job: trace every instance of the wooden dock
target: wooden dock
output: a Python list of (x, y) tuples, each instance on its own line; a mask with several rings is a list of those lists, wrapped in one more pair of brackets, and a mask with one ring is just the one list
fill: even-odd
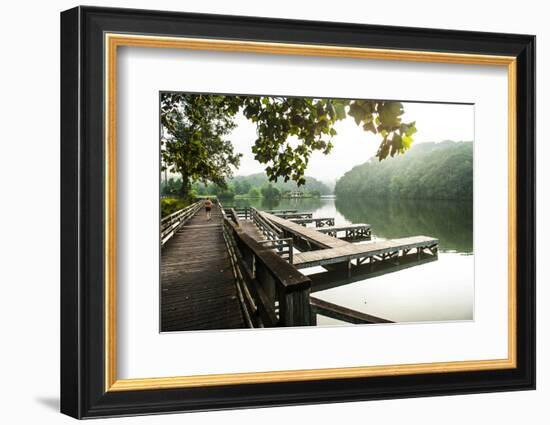
[(312, 217), (308, 218), (294, 218), (289, 220), (293, 222), (305, 226), (312, 223), (315, 224), (315, 227), (333, 226), (335, 225), (334, 218), (332, 217)]
[[(349, 224), (342, 226), (333, 226), (316, 228), (315, 230), (333, 237), (337, 238), (342, 239), (349, 242), (353, 242), (369, 240), (371, 239), (371, 226), (368, 224)], [(340, 237), (339, 233), (343, 232), (345, 234)]]
[(328, 249), (311, 251), (295, 254), (293, 264), (297, 268), (303, 268), (348, 262), (356, 259), (360, 265), (365, 259), (372, 259), (375, 261), (396, 260), (402, 255), (408, 255), (409, 251), (416, 250), (417, 254), (425, 250), (433, 251), (438, 246), (438, 240), (434, 238), (423, 236), (414, 236), (414, 237), (372, 242), (364, 244), (357, 244), (347, 243), (347, 245)]
[(370, 226), (361, 224), (338, 227), (308, 228), (289, 220), (262, 212), (262, 216), (282, 230), (282, 237), (292, 238), (294, 244), (301, 252), (292, 255), (292, 265), (299, 269), (321, 266), (331, 273), (328, 275), (321, 273), (312, 277), (312, 292), (321, 287), (334, 287), (361, 280), (361, 276), (365, 279), (379, 275), (393, 272), (425, 262), (427, 256), (429, 261), (437, 259), (438, 239), (426, 236), (416, 236), (405, 238), (389, 240), (381, 240), (360, 244), (354, 244), (336, 236), (339, 230), (355, 231), (361, 227), (370, 240)]
[(198, 209), (195, 213), (164, 246), (161, 253), (161, 331), (203, 330), (241, 328), (246, 327), (242, 314), (231, 263), (222, 232), (222, 212), (218, 205), (212, 207), (212, 219), (207, 222), (204, 208)]
[(298, 211), (297, 209), (282, 209), (280, 210), (267, 210), (265, 211), (266, 213), (275, 214), (295, 213), (299, 212)]
[(291, 212), (293, 213), (277, 213), (273, 214), (281, 218), (288, 219), (308, 219), (313, 217), (313, 213), (307, 212), (299, 212), (301, 213), (295, 212)]
[[(312, 213), (299, 213), (294, 210), (283, 210), (273, 214), (251, 208), (242, 209), (222, 208), (216, 203), (212, 209), (212, 219), (208, 221), (202, 203), (198, 202), (161, 219), (161, 331), (236, 329), (249, 327), (302, 326), (315, 325), (318, 314), (353, 323), (388, 323), (385, 319), (373, 316), (311, 297), (311, 293), (382, 275), (437, 260), (438, 239), (420, 236), (359, 244), (350, 243), (361, 238), (370, 239), (371, 229), (369, 224), (334, 225), (333, 217), (312, 217)], [(322, 266), (323, 272), (304, 275), (299, 269)], [(312, 222), (318, 227), (306, 227)]]
[(320, 232), (316, 229), (303, 226), (293, 220), (287, 220), (276, 216), (272, 214), (262, 212), (261, 215), (284, 231), (284, 237), (293, 237), (297, 246), (302, 250), (333, 248), (343, 246), (347, 246), (349, 243), (332, 236)]

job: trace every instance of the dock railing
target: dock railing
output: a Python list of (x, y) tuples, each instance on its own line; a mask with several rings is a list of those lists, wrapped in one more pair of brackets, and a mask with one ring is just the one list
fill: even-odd
[(198, 201), (165, 217), (161, 219), (160, 226), (160, 232), (161, 246), (162, 248), (178, 230), (201, 208), (202, 202)]
[(248, 219), (249, 209), (248, 207), (241, 208), (235, 207), (231, 207), (233, 208), (224, 208), (224, 212), (227, 214), (228, 214), (230, 210), (234, 210), (235, 214), (240, 218), (238, 219)]
[(262, 215), (256, 208), (251, 208), (249, 213), (250, 217), (264, 236), (269, 240), (275, 240), (283, 236), (283, 231), (277, 226), (265, 219)]
[(245, 318), (250, 323), (256, 327), (289, 326), (307, 326), (312, 324), (311, 308), (309, 300), (311, 280), (278, 255), (271, 247), (257, 241), (245, 232), (226, 213), (223, 224), (224, 234), (232, 262)]
[(260, 244), (264, 246), (272, 249), (282, 258), (286, 260), (291, 264), (293, 263), (294, 249), (293, 242), (293, 238), (279, 238), (281, 239), (269, 240), (262, 240), (256, 241)]
[(266, 247), (270, 247), (276, 251), (280, 256), (292, 264), (294, 247), (292, 238), (285, 238), (282, 229), (264, 218), (260, 211), (254, 208), (250, 208), (248, 214), (259, 230), (267, 239), (264, 241), (257, 241)]

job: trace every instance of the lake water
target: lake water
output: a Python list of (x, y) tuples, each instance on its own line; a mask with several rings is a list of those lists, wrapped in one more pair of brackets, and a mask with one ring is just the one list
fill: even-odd
[[(474, 296), (473, 214), (471, 202), (445, 201), (403, 201), (378, 199), (372, 200), (349, 198), (323, 198), (319, 199), (287, 199), (271, 202), (260, 200), (239, 200), (224, 202), (224, 206), (232, 205), (238, 207), (252, 206), (262, 209), (294, 209), (312, 212), (314, 217), (335, 217), (335, 226), (356, 223), (367, 223), (372, 226), (373, 240), (422, 235), (438, 238), (440, 242), (438, 260), (433, 262), (328, 290), (315, 293), (315, 297), (353, 309), (397, 322), (407, 322), (472, 320)], [(318, 315), (318, 325), (331, 325), (344, 323)], [(306, 274), (324, 270), (318, 267), (301, 271)]]

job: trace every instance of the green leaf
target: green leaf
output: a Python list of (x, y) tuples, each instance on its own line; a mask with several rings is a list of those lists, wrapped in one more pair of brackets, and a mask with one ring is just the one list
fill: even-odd
[(372, 121), (365, 123), (363, 126), (364, 131), (369, 131), (375, 134), (376, 134), (376, 128), (373, 122)]
[(336, 116), (338, 120), (342, 120), (346, 118), (346, 112), (345, 107), (344, 105), (340, 103), (336, 103), (334, 106), (335, 112), (336, 112)]

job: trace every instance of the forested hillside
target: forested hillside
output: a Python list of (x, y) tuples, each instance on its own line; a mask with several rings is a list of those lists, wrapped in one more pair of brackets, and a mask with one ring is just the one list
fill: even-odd
[[(295, 182), (291, 180), (285, 182), (280, 178), (275, 182), (270, 182), (267, 176), (263, 173), (258, 173), (245, 176), (236, 176), (232, 177), (227, 180), (227, 187), (223, 188), (216, 184), (209, 184), (207, 187), (204, 183), (196, 182), (192, 184), (192, 191), (193, 195), (209, 195), (228, 198), (239, 196), (255, 198), (271, 193), (271, 197), (276, 197), (285, 196), (294, 190), (299, 190), (307, 195), (314, 196), (327, 195), (332, 193), (332, 190), (324, 183), (310, 176), (306, 176), (306, 183), (298, 188)], [(170, 178), (167, 182), (161, 181), (161, 194), (167, 196), (177, 196), (181, 191), (181, 178)]]
[(355, 167), (343, 175), (336, 184), (334, 193), (338, 196), (348, 196), (380, 198), (459, 200), (471, 200), (473, 192), (473, 142), (458, 142), (447, 141), (440, 143), (422, 143), (414, 146), (405, 154), (379, 162), (377, 158), (372, 158), (365, 163)]
[[(306, 176), (306, 183), (298, 188), (295, 182), (291, 180), (284, 182), (282, 178), (279, 178), (277, 182), (271, 182), (273, 186), (283, 193), (294, 190), (299, 190), (303, 192), (317, 192), (321, 195), (326, 195), (331, 194), (330, 188), (322, 182), (310, 176)], [(229, 180), (229, 185), (233, 185), (237, 189), (241, 186), (249, 187), (250, 186), (259, 188), (269, 183), (267, 176), (263, 173), (258, 173), (245, 176), (236, 176), (230, 179)], [(247, 192), (244, 189), (242, 193)]]

